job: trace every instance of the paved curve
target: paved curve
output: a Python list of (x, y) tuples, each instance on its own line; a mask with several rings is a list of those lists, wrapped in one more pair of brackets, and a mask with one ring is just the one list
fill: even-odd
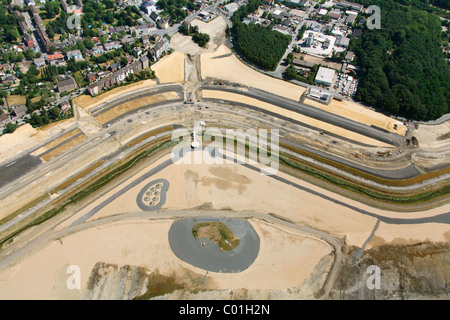
[[(274, 175), (266, 176), (270, 179), (273, 179), (289, 185), (296, 188), (315, 195), (319, 197), (350, 209), (361, 214), (376, 218), (385, 223), (390, 224), (410, 224), (433, 223), (439, 223), (450, 224), (450, 212), (428, 217), (418, 218), (393, 218), (380, 215), (360, 208), (328, 196), (304, 186), (302, 186), (290, 180)], [(129, 183), (113, 194), (74, 222), (71, 225), (81, 224), (93, 216), (110, 203), (130, 190), (142, 182), (156, 174), (168, 166), (173, 164), (173, 159), (168, 159), (150, 170), (145, 174)], [(240, 165), (242, 165), (249, 169), (260, 172), (260, 168), (245, 163)], [(232, 160), (236, 162), (236, 160), (227, 157), (228, 160)]]
[(241, 91), (236, 88), (229, 88), (221, 86), (202, 86), (203, 89), (216, 90), (234, 93), (250, 97), (264, 102), (269, 103), (288, 110), (293, 111), (318, 120), (326, 122), (331, 124), (363, 135), (392, 145), (400, 146), (404, 145), (404, 137), (394, 133), (384, 131), (350, 119), (334, 114), (325, 111), (315, 107), (299, 102), (294, 101), (289, 99), (254, 88), (248, 88), (248, 91)]
[[(180, 259), (196, 267), (213, 272), (232, 273), (240, 272), (250, 267), (258, 255), (260, 247), (260, 240), (258, 235), (252, 226), (247, 220), (211, 217), (193, 217), (174, 221), (168, 233), (170, 247), (175, 255)], [(217, 245), (212, 240), (205, 238), (195, 239), (191, 231), (196, 223), (215, 221), (221, 222), (228, 226), (233, 233), (238, 237), (239, 243), (237, 247), (230, 251), (221, 251)], [(206, 246), (200, 246), (200, 242), (206, 243)]]

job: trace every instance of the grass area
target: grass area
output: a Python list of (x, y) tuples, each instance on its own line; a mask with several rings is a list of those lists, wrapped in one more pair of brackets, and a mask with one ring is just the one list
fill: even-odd
[(239, 245), (239, 240), (229, 228), (224, 224), (220, 222), (204, 222), (202, 223), (198, 223), (193, 227), (192, 232), (193, 236), (197, 239), (206, 237), (216, 243), (221, 251), (231, 251)]

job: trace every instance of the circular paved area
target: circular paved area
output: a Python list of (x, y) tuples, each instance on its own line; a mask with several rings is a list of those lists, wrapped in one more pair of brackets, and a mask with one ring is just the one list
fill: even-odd
[[(173, 223), (169, 231), (169, 243), (174, 254), (180, 259), (196, 267), (213, 272), (232, 273), (240, 272), (248, 268), (255, 260), (259, 252), (260, 246), (260, 238), (252, 226), (247, 220), (223, 218), (215, 218), (197, 217), (178, 220)], [(194, 225), (200, 222), (209, 222), (216, 221), (224, 223), (239, 239), (239, 245), (234, 249), (230, 251), (221, 251), (217, 245), (212, 240), (205, 238), (195, 239), (192, 233), (192, 229)], [(201, 241), (207, 244), (204, 246), (200, 246)]]

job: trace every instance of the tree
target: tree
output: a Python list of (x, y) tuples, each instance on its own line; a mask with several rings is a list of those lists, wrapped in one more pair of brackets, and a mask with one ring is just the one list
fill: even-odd
[(15, 29), (8, 29), (5, 33), (5, 37), (8, 42), (16, 42), (18, 38), (19, 40), (20, 35), (18, 31)]
[(89, 50), (93, 48), (94, 47), (94, 43), (92, 42), (90, 38), (85, 38), (85, 41), (84, 39), (83, 43), (88, 50), (89, 48)]
[(16, 130), (17, 126), (16, 124), (10, 122), (5, 125), (4, 133), (12, 133)]
[(24, 54), (26, 58), (26, 59), (30, 60), (35, 58), (35, 55), (33, 50), (32, 49), (29, 49), (25, 50)]

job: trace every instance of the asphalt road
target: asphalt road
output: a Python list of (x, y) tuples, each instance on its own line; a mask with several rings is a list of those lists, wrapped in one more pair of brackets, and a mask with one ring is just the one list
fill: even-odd
[(320, 109), (300, 102), (296, 102), (289, 99), (266, 92), (255, 88), (251, 88), (247, 91), (239, 91), (239, 89), (220, 86), (202, 86), (203, 89), (217, 90), (235, 93), (250, 97), (261, 101), (275, 105), (288, 110), (293, 111), (318, 120), (358, 133), (376, 140), (389, 144), (397, 146), (404, 146), (404, 137), (390, 132), (386, 132), (353, 120), (334, 114), (325, 111)]
[[(251, 266), (255, 260), (259, 252), (260, 246), (260, 238), (252, 226), (247, 220), (241, 219), (237, 219), (210, 217), (195, 217), (174, 221), (168, 233), (169, 243), (174, 254), (180, 259), (196, 267), (213, 272), (230, 273), (240, 272)], [(239, 238), (239, 245), (234, 249), (230, 251), (221, 251), (217, 245), (212, 240), (205, 238), (195, 239), (192, 233), (192, 230), (195, 224), (209, 221), (221, 222), (228, 226), (231, 231)], [(201, 242), (206, 243), (206, 246), (199, 246)]]

